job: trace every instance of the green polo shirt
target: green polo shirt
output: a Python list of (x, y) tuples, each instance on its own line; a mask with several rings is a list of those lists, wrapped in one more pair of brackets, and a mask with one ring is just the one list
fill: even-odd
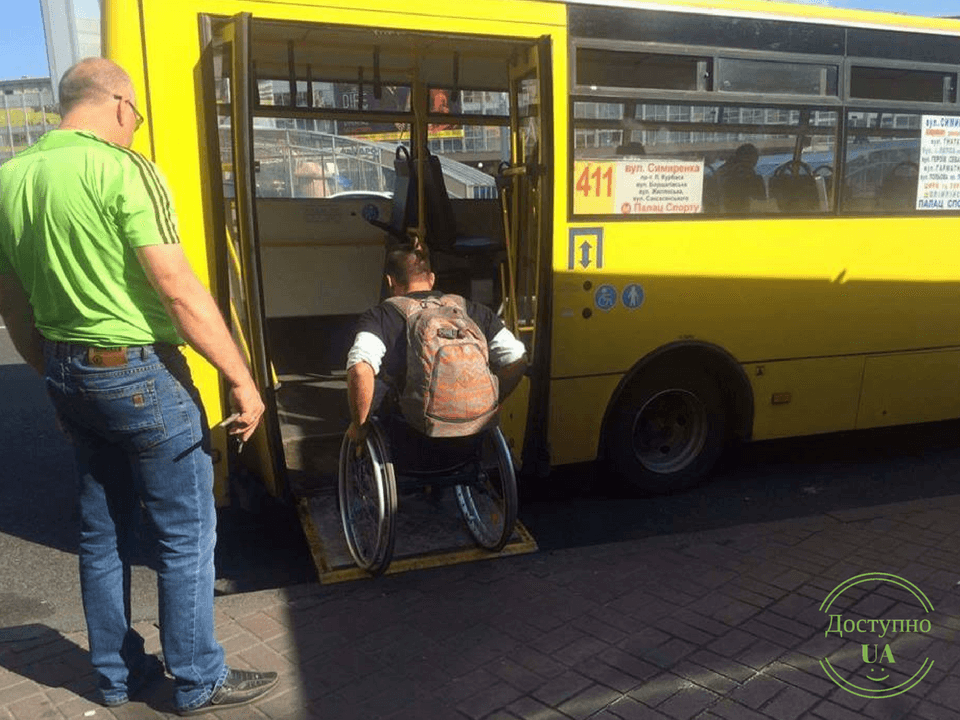
[(139, 247), (180, 242), (169, 189), (155, 165), (135, 152), (103, 140), (88, 132), (56, 129), (0, 167), (0, 273), (15, 273), (29, 297), (39, 332), (48, 339), (104, 347), (151, 344), (155, 342), (183, 343), (155, 290), (151, 287), (133, 249)]

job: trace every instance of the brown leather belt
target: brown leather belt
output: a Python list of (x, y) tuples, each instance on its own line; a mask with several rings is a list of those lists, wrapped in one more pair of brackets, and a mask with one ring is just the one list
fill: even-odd
[(88, 362), (92, 365), (100, 367), (118, 367), (128, 365), (127, 352), (127, 346), (114, 348), (104, 348), (90, 347), (88, 350)]

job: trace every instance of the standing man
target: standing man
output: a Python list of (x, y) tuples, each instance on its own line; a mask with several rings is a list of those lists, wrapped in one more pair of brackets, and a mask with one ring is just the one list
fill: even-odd
[(19, 353), (44, 377), (60, 423), (74, 448), (79, 478), (80, 580), (92, 662), (98, 673), (102, 703), (117, 707), (164, 671), (156, 657), (145, 655), (143, 638), (131, 627), (130, 586), (131, 546), (142, 507), (157, 543), (160, 638), (166, 667), (175, 680), (177, 710), (185, 716), (244, 704), (265, 695), (278, 681), (277, 673), (230, 670), (214, 636), (213, 608), (215, 517), (208, 423), (180, 347), (184, 341), (215, 366), (228, 382), (230, 408), (238, 414), (229, 432), (245, 441), (252, 435), (265, 409), (260, 394), (214, 301), (190, 268), (180, 244), (170, 194), (155, 165), (128, 149), (141, 121), (131, 80), (121, 67), (105, 59), (89, 58), (68, 69), (59, 85), (62, 124), (0, 168), (0, 311)]

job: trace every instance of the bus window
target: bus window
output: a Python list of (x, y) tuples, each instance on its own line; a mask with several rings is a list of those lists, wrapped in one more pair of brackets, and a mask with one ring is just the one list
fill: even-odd
[(818, 96), (838, 96), (838, 65), (764, 61), (738, 58), (724, 58), (719, 61), (717, 71), (717, 89), (722, 92), (740, 92)]
[[(378, 117), (384, 113), (409, 113), (409, 87), (395, 84), (384, 85), (377, 100), (372, 89), (352, 80), (347, 82), (297, 81), (297, 94), (291, 99), (290, 80), (260, 78), (258, 82), (254, 122), (255, 159), (257, 163), (256, 189), (258, 198), (323, 198), (390, 199), (394, 183), (394, 173), (390, 159), (393, 148), (383, 144), (405, 142), (409, 145), (409, 124), (389, 122)], [(299, 108), (328, 109), (369, 114), (370, 120), (343, 120), (320, 116), (308, 117), (257, 117), (257, 109)]]
[[(763, 106), (666, 104), (629, 101), (617, 102), (575, 102), (575, 194), (592, 193), (595, 189), (576, 182), (582, 176), (587, 163), (616, 161), (619, 156), (642, 156), (653, 159), (703, 162), (702, 195), (691, 199), (698, 205), (702, 201), (701, 213), (716, 215), (818, 213), (832, 211), (833, 201), (829, 180), (834, 162), (838, 113), (834, 110)], [(671, 214), (671, 206), (641, 202), (637, 214)], [(677, 203), (678, 213), (689, 209)], [(574, 208), (576, 213), (579, 198), (575, 197)]]
[(706, 90), (706, 82), (712, 75), (712, 59), (698, 56), (672, 55), (657, 53), (627, 52), (581, 47), (576, 54), (576, 84), (595, 90), (602, 87), (632, 88), (636, 87), (677, 90)]
[(955, 103), (957, 90), (957, 73), (955, 69), (950, 71), (940, 71), (861, 66), (852, 66), (850, 70), (850, 97), (875, 100), (890, 100), (912, 102)]
[(921, 115), (901, 112), (849, 112), (847, 116), (847, 139), (844, 178), (842, 186), (842, 207), (845, 212), (864, 213), (913, 212), (916, 207), (920, 146)]

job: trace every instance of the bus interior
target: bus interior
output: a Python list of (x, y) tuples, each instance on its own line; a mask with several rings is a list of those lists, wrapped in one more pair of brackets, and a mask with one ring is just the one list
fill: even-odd
[[(384, 297), (383, 266), (388, 245), (425, 237), (439, 289), (463, 295), (499, 311), (513, 327), (533, 326), (530, 305), (515, 296), (534, 297), (539, 250), (536, 227), (524, 222), (509, 230), (511, 218), (537, 217), (530, 209), (536, 186), (515, 169), (535, 157), (538, 135), (536, 41), (261, 20), (245, 15), (229, 19), (205, 17), (208, 45), (205, 93), (216, 98), (216, 109), (206, 120), (210, 164), (222, 180), (222, 196), (210, 189), (212, 203), (223, 208), (216, 267), (224, 310), (263, 385), (274, 389), (265, 420), (274, 473), (272, 494), (302, 497), (334, 490), (340, 444), (349, 420), (344, 366), (357, 317)], [(529, 345), (533, 332), (522, 335)]]

